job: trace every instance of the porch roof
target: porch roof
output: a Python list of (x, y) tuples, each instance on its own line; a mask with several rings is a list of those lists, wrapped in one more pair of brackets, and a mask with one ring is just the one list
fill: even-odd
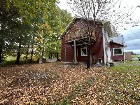
[(117, 45), (125, 46), (124, 43), (124, 39), (122, 35), (117, 35), (119, 36), (112, 37), (110, 43), (119, 44)]
[[(74, 40), (75, 40), (76, 44), (76, 46), (85, 46), (90, 44), (88, 43), (89, 41), (88, 37), (83, 37), (85, 38), (81, 38), (72, 40), (71, 40), (67, 42), (73, 46), (74, 46)], [(90, 39), (91, 43), (92, 45), (95, 40), (92, 38)]]

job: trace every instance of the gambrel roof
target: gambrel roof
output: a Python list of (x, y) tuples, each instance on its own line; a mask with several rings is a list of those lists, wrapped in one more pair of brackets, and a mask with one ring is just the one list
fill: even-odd
[[(115, 36), (116, 32), (114, 28), (109, 21), (107, 21), (95, 20), (96, 22), (96, 24), (101, 24), (105, 31), (109, 33), (107, 34), (110, 36)], [(66, 34), (71, 27), (73, 25), (74, 25), (77, 20), (89, 21), (94, 22), (94, 20), (92, 19), (78, 18), (73, 18), (73, 19), (66, 28), (64, 32), (62, 33), (61, 38)]]

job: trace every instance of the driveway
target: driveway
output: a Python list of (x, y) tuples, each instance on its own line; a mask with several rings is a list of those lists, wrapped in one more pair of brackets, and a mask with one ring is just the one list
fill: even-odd
[(140, 59), (136, 58), (132, 58), (132, 61), (138, 61)]

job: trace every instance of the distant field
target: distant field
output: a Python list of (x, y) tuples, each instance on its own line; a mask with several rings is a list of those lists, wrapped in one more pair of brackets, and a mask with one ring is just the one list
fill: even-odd
[(35, 64), (31, 65), (29, 64), (17, 66), (17, 65), (2, 67), (0, 67), (0, 105), (11, 104), (44, 105), (50, 104), (55, 105), (72, 105), (70, 104), (79, 105), (135, 105), (139, 105), (140, 103), (140, 62), (135, 62), (131, 61), (131, 62), (120, 63), (118, 66), (110, 67), (112, 68), (106, 67), (92, 67), (91, 69), (87, 70), (85, 66), (80, 64), (76, 65), (65, 65), (59, 62), (57, 63), (53, 63)]
[(132, 55), (132, 58), (138, 58), (138, 55)]

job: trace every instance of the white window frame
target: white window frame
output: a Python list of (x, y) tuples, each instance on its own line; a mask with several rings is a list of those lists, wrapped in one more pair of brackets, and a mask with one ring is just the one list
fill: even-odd
[[(123, 49), (124, 48), (113, 48), (113, 56), (123, 55)], [(115, 50), (114, 52), (115, 49), (121, 49), (122, 53), (122, 54), (114, 54)]]
[[(88, 56), (87, 52), (88, 53), (87, 51), (87, 47), (83, 47), (82, 49), (81, 47), (81, 56)], [(86, 49), (86, 54), (83, 54), (82, 51), (84, 49)]]

